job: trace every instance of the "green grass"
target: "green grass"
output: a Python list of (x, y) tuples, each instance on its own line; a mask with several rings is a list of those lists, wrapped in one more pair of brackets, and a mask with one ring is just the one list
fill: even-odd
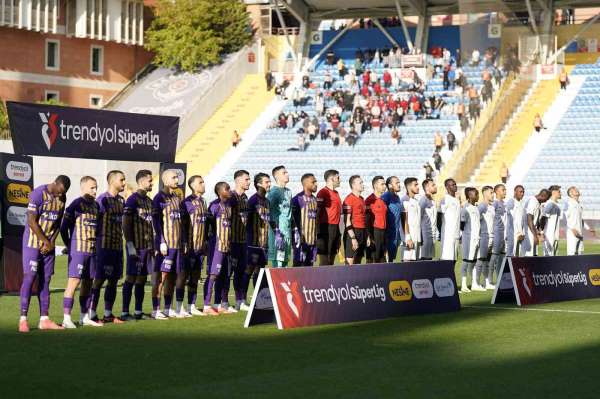
[[(100, 329), (82, 328), (76, 330), (43, 332), (34, 330), (28, 335), (17, 334), (18, 296), (0, 296), (0, 398), (73, 397), (182, 398), (303, 398), (310, 396), (321, 398), (465, 398), (595, 398), (600, 345), (600, 299), (536, 305), (533, 309), (584, 310), (599, 314), (505, 310), (490, 307), (491, 292), (461, 295), (462, 305), (482, 308), (465, 307), (458, 313), (419, 316), (281, 331), (271, 324), (245, 330), (242, 326), (245, 314), (180, 320), (131, 322), (124, 325), (108, 325)], [(63, 291), (57, 289), (52, 293), (51, 316), (60, 321)], [(59, 263), (52, 287), (63, 288), (66, 281), (64, 256)], [(600, 252), (600, 244), (586, 244), (587, 253)], [(37, 321), (37, 302), (32, 301), (31, 324)], [(114, 309), (121, 309), (119, 299)]]

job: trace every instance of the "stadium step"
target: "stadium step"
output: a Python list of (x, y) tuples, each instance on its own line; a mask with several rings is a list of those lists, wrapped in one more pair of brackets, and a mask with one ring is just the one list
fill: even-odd
[(534, 87), (533, 91), (519, 109), (518, 114), (514, 116), (511, 124), (505, 128), (505, 133), (501, 136), (482, 162), (472, 181), (477, 185), (490, 184), (496, 183), (500, 180), (499, 173), (502, 164), (505, 163), (510, 167), (522, 149), (526, 144), (529, 138), (535, 131), (533, 127), (534, 116), (538, 113), (543, 116), (553, 102), (558, 93), (559, 87), (558, 81), (554, 79), (541, 81)]
[(234, 130), (237, 130), (243, 141), (245, 132), (261, 112), (266, 108), (273, 98), (273, 92), (267, 92), (264, 77), (257, 74), (247, 75), (231, 96), (227, 99), (197, 132), (181, 147), (176, 156), (177, 162), (186, 162), (188, 166), (188, 175), (197, 174), (205, 176), (217, 163), (231, 147), (231, 141)]

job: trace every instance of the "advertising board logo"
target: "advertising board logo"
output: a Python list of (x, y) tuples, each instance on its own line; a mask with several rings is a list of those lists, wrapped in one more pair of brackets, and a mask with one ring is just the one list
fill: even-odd
[(297, 318), (300, 318), (300, 311), (298, 306), (295, 301), (295, 300), (298, 296), (293, 291), (292, 285), (290, 281), (286, 282), (281, 282), (280, 284), (286, 294), (286, 301), (288, 306)]
[(15, 161), (9, 161), (6, 166), (6, 175), (8, 179), (12, 180), (25, 182), (31, 180), (32, 171), (31, 167), (28, 163)]
[(28, 198), (31, 191), (30, 187), (26, 185), (14, 183), (10, 183), (7, 187), (7, 198), (8, 202), (19, 204), (28, 204)]
[[(42, 125), (41, 133), (45, 143), (49, 151), (50, 151), (56, 140), (58, 136), (58, 129), (56, 125), (56, 122), (58, 118), (58, 114), (53, 113), (49, 113), (45, 114), (40, 112), (39, 116), (43, 124)], [(50, 128), (50, 133), (47, 132)]]
[(432, 298), (434, 291), (432, 283), (429, 279), (416, 279), (418, 280), (413, 280), (412, 285), (412, 290), (415, 298), (420, 299), (425, 299)]
[(27, 209), (26, 207), (11, 206), (7, 210), (7, 215), (6, 215), (8, 223), (14, 226), (25, 226)]
[(434, 281), (434, 288), (435, 292), (438, 297), (449, 297), (455, 295), (455, 287), (453, 281), (447, 277), (442, 278), (436, 278)]
[(595, 286), (600, 286), (600, 269), (596, 268), (597, 269), (589, 269), (588, 275), (592, 285)]
[(398, 302), (405, 301), (410, 301), (413, 295), (412, 291), (411, 286), (407, 280), (397, 280), (389, 282), (389, 289), (390, 295), (393, 300)]

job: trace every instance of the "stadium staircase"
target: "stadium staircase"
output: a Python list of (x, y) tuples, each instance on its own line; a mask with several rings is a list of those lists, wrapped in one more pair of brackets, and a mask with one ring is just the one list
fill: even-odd
[(526, 176), (524, 184), (528, 193), (532, 194), (541, 188), (554, 184), (562, 185), (563, 191), (563, 196), (566, 197), (566, 189), (573, 185), (578, 186), (582, 192), (581, 200), (584, 207), (584, 218), (600, 218), (600, 175), (597, 170), (600, 151), (600, 61), (594, 64), (578, 64), (571, 73), (572, 83), (574, 78), (581, 77), (585, 79), (578, 92), (555, 129), (550, 132), (546, 145), (542, 148)]
[(267, 92), (264, 77), (256, 74), (246, 76), (233, 93), (181, 148), (176, 155), (176, 162), (187, 162), (188, 175), (196, 174), (207, 175), (232, 146), (231, 141), (234, 130), (238, 130), (243, 142), (247, 130), (257, 118), (269, 105), (273, 99), (273, 92)]
[(533, 122), (536, 114), (544, 115), (558, 94), (559, 85), (556, 79), (551, 80), (543, 80), (536, 84), (532, 89), (511, 119), (500, 134), (492, 147), (483, 159), (479, 167), (470, 181), (477, 186), (488, 184), (495, 184), (500, 180), (499, 172), (503, 162), (510, 166), (514, 161), (524, 146), (526, 145), (529, 138), (535, 131), (533, 128)]
[[(434, 133), (438, 131), (445, 133), (450, 130), (459, 133), (459, 122), (455, 115), (442, 115), (439, 119), (415, 120), (412, 115), (405, 117), (404, 125), (399, 128), (403, 139), (400, 144), (391, 143), (390, 129), (374, 130), (361, 136), (354, 147), (344, 146), (333, 147), (331, 140), (322, 141), (318, 138), (313, 141), (307, 141), (306, 151), (297, 151), (297, 130), (300, 124), (291, 128), (266, 128), (240, 157), (220, 178), (230, 180), (235, 170), (246, 169), (253, 173), (261, 171), (268, 172), (277, 164), (285, 164), (290, 174), (290, 188), (295, 192), (301, 189), (299, 180), (303, 173), (313, 173), (321, 183), (325, 169), (336, 169), (342, 172), (341, 196), (349, 192), (347, 181), (351, 174), (360, 174), (365, 181), (366, 194), (371, 191), (369, 181), (376, 175), (390, 176), (397, 175), (403, 178), (409, 176), (421, 176), (424, 164), (430, 161), (434, 149), (433, 142)], [(345, 87), (345, 82), (338, 76), (337, 68), (320, 63), (310, 75), (310, 80), (321, 88), (325, 73), (328, 68), (334, 81), (334, 88)], [(314, 97), (317, 90), (309, 89), (307, 94), (310, 98), (305, 106), (294, 107), (291, 101), (286, 103), (283, 112), (300, 112), (304, 110), (311, 118), (315, 113)], [(478, 88), (482, 85), (480, 77), (484, 66), (464, 67), (463, 70), (471, 84)], [(428, 82), (425, 95), (444, 95), (442, 80), (438, 78)], [(383, 67), (370, 67), (380, 75), (385, 71)], [(458, 100), (450, 96), (443, 99), (450, 104)], [(347, 65), (353, 65), (353, 59), (344, 59)], [(326, 106), (334, 105), (330, 101)]]

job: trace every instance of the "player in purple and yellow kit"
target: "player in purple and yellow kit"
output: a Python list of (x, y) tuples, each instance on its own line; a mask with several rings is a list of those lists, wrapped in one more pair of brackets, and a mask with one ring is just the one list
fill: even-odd
[(63, 216), (66, 199), (65, 195), (70, 186), (70, 179), (66, 176), (60, 174), (52, 183), (40, 186), (33, 190), (29, 196), (29, 201), (27, 213), (27, 225), (24, 232), (22, 243), (23, 279), (20, 291), (20, 311), (19, 332), (29, 332), (27, 317), (33, 284), (38, 280), (38, 295), (40, 306), (40, 316), (39, 329), (63, 329), (49, 318), (50, 290), (49, 286), (51, 278), (54, 273), (55, 257), (55, 241), (58, 235)]
[[(123, 213), (123, 233), (126, 243), (126, 276), (123, 286), (122, 320), (140, 320), (144, 318), (142, 308), (145, 294), (144, 290), (148, 274), (153, 273), (155, 255), (154, 250), (154, 235), (152, 221), (152, 202), (148, 195), (152, 191), (153, 185), (152, 171), (147, 170), (139, 170), (136, 175), (138, 189), (127, 198)], [(132, 291), (135, 291), (135, 312), (133, 317), (128, 313), (132, 296)], [(160, 311), (160, 316), (154, 315), (156, 319), (167, 319)]]
[(116, 318), (112, 312), (117, 293), (117, 284), (123, 273), (123, 236), (122, 223), (125, 200), (120, 194), (124, 191), (126, 182), (124, 172), (117, 170), (112, 170), (107, 175), (108, 190), (100, 195), (96, 201), (99, 206), (97, 237), (97, 244), (96, 267), (91, 295), (90, 318), (95, 321), (99, 321), (96, 312), (102, 286), (105, 280), (108, 280), (104, 295), (105, 309), (102, 321), (106, 323), (114, 322), (116, 325), (123, 322), (120, 318)]
[(153, 314), (160, 312), (160, 295), (164, 287), (164, 314), (168, 317), (187, 317), (192, 316), (186, 313), (182, 314), (176, 314), (171, 309), (176, 276), (185, 272), (185, 264), (184, 259), (186, 243), (182, 220), (182, 201), (175, 191), (178, 187), (178, 176), (174, 170), (167, 170), (162, 173), (163, 190), (156, 194), (152, 203), (152, 216), (155, 234), (155, 246), (158, 250), (155, 266), (155, 273), (152, 292), (153, 304)]
[(218, 182), (215, 186), (215, 193), (217, 197), (209, 206), (209, 212), (211, 215), (211, 229), (214, 233), (211, 234), (209, 240), (209, 253), (207, 263), (207, 276), (204, 286), (204, 304), (203, 313), (210, 315), (216, 315), (219, 313), (231, 313), (230, 309), (217, 306), (211, 308), (210, 304), (213, 288), (215, 292), (215, 304), (222, 303), (225, 280), (229, 278), (228, 263), (231, 246), (231, 216), (232, 212), (230, 204), (230, 186), (225, 182)]
[(316, 243), (317, 239), (317, 213), (318, 209), (317, 200), (314, 194), (317, 192), (317, 180), (313, 174), (304, 174), (301, 179), (303, 191), (295, 196), (291, 201), (292, 211), (293, 237), (293, 266), (313, 266), (316, 259), (317, 251)]
[(205, 185), (203, 177), (195, 174), (188, 179), (188, 185), (192, 192), (184, 201), (184, 206), (186, 211), (186, 215), (189, 219), (187, 233), (187, 241), (189, 246), (187, 257), (189, 277), (188, 284), (188, 311), (191, 315), (202, 316), (206, 315), (196, 308), (196, 304), (198, 284), (201, 274), (202, 266), (208, 250), (207, 246), (208, 242), (208, 208), (206, 202), (203, 197), (205, 193)]
[[(250, 187), (250, 179), (249, 172), (245, 170), (237, 170), (234, 174), (234, 189), (231, 193), (230, 203), (232, 210), (232, 224), (231, 229), (232, 239), (230, 257), (230, 274), (233, 273), (233, 281), (236, 303), (235, 309), (231, 309), (232, 313), (240, 310), (243, 302), (243, 280), (247, 264), (247, 245), (246, 241), (248, 217), (248, 198), (245, 193)], [(229, 277), (225, 283), (225, 290), (220, 307), (228, 309)]]
[(79, 295), (80, 311), (80, 324), (97, 327), (102, 326), (102, 322), (97, 322), (91, 319), (88, 313), (90, 296), (89, 296), (96, 265), (96, 234), (99, 210), (99, 206), (96, 200), (97, 182), (93, 177), (85, 176), (80, 179), (81, 196), (72, 201), (65, 211), (60, 231), (61, 236), (67, 248), (69, 256), (68, 263), (68, 280), (63, 302), (64, 313), (63, 326), (67, 328), (76, 328), (71, 318), (75, 291), (81, 283), (81, 287)]
[(240, 310), (246, 311), (250, 310), (246, 302), (250, 279), (252, 278), (255, 285), (260, 268), (264, 268), (267, 264), (268, 252), (268, 233), (270, 225), (270, 216), (269, 212), (270, 206), (269, 201), (266, 197), (270, 189), (271, 183), (269, 175), (265, 173), (258, 173), (254, 178), (254, 185), (257, 192), (248, 200), (247, 251), (247, 255), (248, 265), (245, 271), (243, 283), (243, 302), (240, 306)]

